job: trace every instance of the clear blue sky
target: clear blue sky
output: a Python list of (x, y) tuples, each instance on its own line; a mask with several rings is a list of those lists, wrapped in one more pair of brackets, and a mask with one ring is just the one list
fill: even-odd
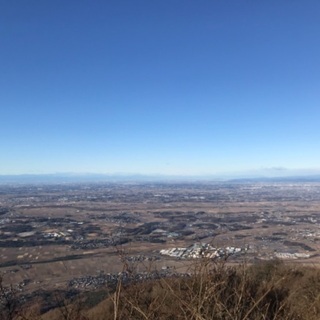
[(86, 1), (72, 0), (0, 1), (0, 174), (69, 172), (126, 173), (199, 174), (254, 170), (274, 167), (320, 169), (320, 0), (242, 0), (152, 0), (104, 0)]

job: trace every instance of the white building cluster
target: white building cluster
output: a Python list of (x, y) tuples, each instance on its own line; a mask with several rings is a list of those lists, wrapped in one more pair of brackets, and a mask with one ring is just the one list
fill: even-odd
[(199, 258), (203, 257), (210, 258), (219, 258), (237, 254), (244, 252), (246, 249), (236, 247), (228, 246), (224, 248), (217, 248), (205, 243), (200, 244), (195, 244), (187, 248), (175, 247), (177, 248), (164, 249), (160, 250), (160, 254), (169, 256), (177, 258)]
[(293, 259), (306, 259), (310, 258), (310, 254), (302, 253), (294, 253), (280, 252), (276, 252), (275, 255), (278, 259), (290, 260)]

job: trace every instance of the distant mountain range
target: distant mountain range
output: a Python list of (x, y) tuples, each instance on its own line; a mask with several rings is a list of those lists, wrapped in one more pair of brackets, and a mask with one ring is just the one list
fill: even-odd
[(265, 177), (247, 178), (229, 179), (228, 182), (244, 182), (242, 183), (249, 182), (297, 182), (295, 183), (302, 182), (320, 182), (320, 175), (312, 175), (310, 176), (294, 176), (274, 177)]
[(153, 182), (228, 182), (233, 183), (266, 182), (320, 182), (320, 174), (308, 175), (284, 176), (265, 176), (239, 175), (235, 176), (201, 175), (197, 176), (169, 175), (153, 175), (131, 174), (87, 174), (65, 173), (58, 173), (54, 174), (32, 174), (10, 175), (0, 175), (0, 184), (52, 184), (75, 183), (100, 183), (104, 182), (115, 183)]

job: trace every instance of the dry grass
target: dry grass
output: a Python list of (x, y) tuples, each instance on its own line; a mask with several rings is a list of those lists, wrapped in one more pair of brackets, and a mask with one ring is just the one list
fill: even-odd
[[(235, 266), (229, 266), (223, 261), (212, 261), (204, 259), (194, 264), (189, 277), (175, 277), (150, 280), (125, 286), (120, 280), (116, 289), (109, 293), (109, 297), (89, 310), (85, 308), (85, 300), (79, 299), (71, 302), (65, 300), (61, 301), (60, 307), (50, 314), (39, 316), (39, 319), (56, 319), (75, 320), (86, 319), (90, 320), (145, 319), (177, 319), (204, 320), (208, 319), (241, 320), (253, 320), (282, 319), (293, 320), (298, 319), (315, 320), (320, 318), (320, 269), (294, 266), (277, 261), (258, 262), (252, 265), (243, 264)], [(6, 306), (2, 304), (2, 309), (1, 319), (36, 319), (21, 312), (5, 314)]]
[(250, 266), (246, 264), (230, 267), (224, 261), (214, 262), (205, 259), (194, 265), (191, 277), (175, 278), (165, 278), (158, 280), (134, 284), (117, 291), (117, 303), (114, 305), (114, 297), (106, 300), (88, 313), (89, 319), (107, 320), (112, 319), (192, 319), (196, 320), (213, 319), (237, 320), (276, 319), (302, 319), (315, 320), (320, 318), (320, 271), (316, 268), (299, 267), (289, 265), (276, 261), (260, 262)]

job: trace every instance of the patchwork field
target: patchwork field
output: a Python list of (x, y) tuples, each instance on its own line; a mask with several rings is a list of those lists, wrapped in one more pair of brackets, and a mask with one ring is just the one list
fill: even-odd
[(91, 279), (106, 274), (116, 274), (134, 267), (141, 273), (152, 268), (169, 272), (187, 272), (194, 258), (206, 256), (217, 259), (228, 256), (229, 263), (237, 263), (245, 258), (249, 261), (275, 258), (292, 261), (296, 263), (313, 265), (319, 263), (320, 241), (320, 183), (177, 183), (100, 184), (25, 185), (0, 185), (0, 270), (5, 282), (18, 287), (20, 291), (29, 294), (38, 290), (49, 290), (66, 288), (75, 282), (77, 289), (97, 288), (104, 283)]

